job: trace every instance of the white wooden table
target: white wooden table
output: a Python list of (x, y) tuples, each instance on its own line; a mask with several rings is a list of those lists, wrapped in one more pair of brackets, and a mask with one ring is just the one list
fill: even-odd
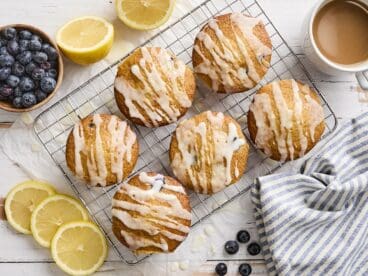
[[(356, 82), (354, 76), (348, 75), (344, 77), (336, 78), (320, 74), (311, 66), (305, 58), (301, 47), (304, 34), (301, 30), (307, 15), (318, 0), (259, 0), (260, 4), (293, 50), (302, 60), (311, 74), (316, 85), (326, 97), (332, 108), (335, 112), (340, 122), (358, 115), (368, 110), (368, 92), (361, 91)], [(106, 0), (32, 0), (1, 0), (0, 5), (0, 25), (12, 23), (29, 23), (40, 27), (51, 35), (66, 21), (77, 16), (90, 14), (103, 16), (118, 25), (120, 29), (116, 36), (122, 36), (122, 47), (129, 44), (131, 39), (144, 35), (127, 29), (116, 19), (112, 1)], [(6, 222), (0, 221), (0, 275), (62, 275), (59, 269), (53, 264), (47, 251), (35, 245), (30, 239), (14, 233), (7, 226)], [(0, 197), (5, 195), (9, 188), (16, 183), (27, 178), (22, 172), (3, 155), (0, 155), (0, 173), (2, 181), (0, 187)], [(0, 111), (0, 136), (6, 129), (7, 123), (11, 123), (17, 119), (19, 115)], [(210, 260), (198, 269), (197, 275), (210, 275), (213, 271), (216, 261)], [(133, 275), (128, 270), (119, 270), (119, 265), (115, 265), (113, 270), (99, 273), (106, 275)], [(264, 274), (264, 267), (262, 261), (249, 261), (253, 267), (255, 274)], [(230, 262), (232, 269), (236, 269), (239, 262)], [(87, 70), (86, 68), (74, 66), (78, 70)], [(183, 5), (188, 0), (177, 0)], [(250, 228), (254, 227), (250, 218), (249, 220)]]

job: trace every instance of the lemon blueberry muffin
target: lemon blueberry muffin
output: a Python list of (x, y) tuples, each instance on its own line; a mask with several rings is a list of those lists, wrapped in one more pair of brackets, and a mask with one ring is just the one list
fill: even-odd
[(124, 180), (132, 171), (137, 161), (139, 151), (139, 147), (136, 135), (131, 129), (127, 123), (116, 116), (104, 114), (95, 114), (87, 117), (76, 123), (67, 140), (66, 151), (66, 161), (69, 168), (76, 176), (93, 186), (105, 186), (115, 184)]
[(195, 79), (192, 71), (184, 63), (171, 53), (164, 49), (156, 47), (143, 47), (136, 50), (119, 65), (115, 81), (115, 98), (118, 106), (122, 113), (134, 123), (148, 127), (156, 127), (169, 124), (175, 122), (186, 113), (187, 109), (191, 106), (195, 92)]
[(208, 194), (213, 194), (223, 189), (239, 180), (245, 170), (247, 161), (249, 147), (238, 123), (231, 117), (219, 112), (206, 111), (191, 118), (181, 122), (176, 129), (173, 135), (170, 146), (169, 154), (171, 166), (175, 175), (183, 185), (199, 193)]
[(240, 13), (230, 13), (212, 18), (208, 22), (201, 30), (195, 39), (192, 59), (195, 73), (210, 87), (216, 92), (223, 93), (234, 93), (246, 91), (256, 86), (266, 73), (270, 65), (272, 50), (272, 44), (264, 25), (260, 19), (251, 17)]
[(189, 232), (191, 223), (191, 209), (188, 197), (182, 185), (173, 178), (152, 172), (147, 173), (141, 172), (122, 185), (115, 194), (112, 201), (112, 226), (113, 232), (117, 238), (123, 244), (136, 253), (148, 253), (173, 252), (187, 236)]
[(255, 95), (248, 114), (248, 127), (251, 139), (255, 142), (256, 146), (273, 159), (283, 161), (296, 159), (305, 155), (320, 140), (325, 128), (323, 108), (317, 95), (310, 87), (292, 79), (288, 80), (275, 81), (262, 87)]

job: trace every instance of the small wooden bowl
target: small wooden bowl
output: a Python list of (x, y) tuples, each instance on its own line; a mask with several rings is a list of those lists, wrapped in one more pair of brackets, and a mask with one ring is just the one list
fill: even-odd
[(4, 29), (8, 27), (12, 27), (16, 29), (23, 29), (28, 30), (35, 34), (39, 35), (43, 40), (43, 41), (48, 43), (53, 46), (56, 50), (58, 54), (58, 77), (55, 88), (44, 100), (31, 107), (27, 108), (17, 108), (13, 107), (11, 103), (4, 101), (0, 101), (0, 109), (2, 109), (11, 112), (26, 112), (34, 110), (42, 106), (48, 102), (55, 94), (57, 90), (61, 84), (63, 77), (63, 70), (64, 68), (61, 53), (55, 42), (43, 31), (33, 26), (24, 24), (11, 24), (0, 27), (0, 33)]

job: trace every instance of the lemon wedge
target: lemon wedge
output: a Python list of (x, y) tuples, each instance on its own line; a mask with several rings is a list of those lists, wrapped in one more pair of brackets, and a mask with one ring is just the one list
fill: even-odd
[(132, 28), (140, 30), (148, 30), (156, 28), (164, 24), (168, 20), (172, 13), (175, 2), (175, 0), (116, 0), (116, 10), (119, 17), (126, 25)]
[(36, 181), (26, 181), (17, 185), (12, 189), (11, 189), (6, 197), (5, 204), (5, 213), (8, 221), (11, 226), (18, 231), (24, 234), (31, 234), (30, 223), (31, 219), (31, 215), (33, 211), (40, 202), (51, 195), (55, 194), (54, 188), (48, 184), (42, 182)]
[(77, 64), (85, 65), (97, 62), (105, 57), (111, 49), (114, 36), (114, 29), (112, 24), (102, 18), (94, 16), (84, 16), (70, 21), (58, 30), (56, 37), (56, 41), (64, 55)]
[(40, 203), (35, 209), (32, 214), (31, 219), (31, 229), (33, 236), (37, 242), (41, 245), (45, 247), (50, 247), (51, 241), (55, 234), (58, 228), (65, 223), (74, 221), (87, 220), (89, 219), (88, 213), (85, 208), (81, 206), (79, 202), (71, 197), (63, 195), (54, 195), (47, 198)]
[(97, 226), (90, 222), (80, 221), (67, 223), (59, 228), (52, 239), (51, 248), (51, 252), (54, 260), (59, 267), (65, 272), (71, 275), (89, 275), (96, 271), (103, 263), (106, 258), (107, 252), (107, 247), (106, 240), (103, 234)]

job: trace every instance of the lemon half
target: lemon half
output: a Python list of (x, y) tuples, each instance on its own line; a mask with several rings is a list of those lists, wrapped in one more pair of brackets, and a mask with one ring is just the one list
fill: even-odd
[(85, 208), (81, 206), (79, 202), (71, 197), (63, 195), (55, 195), (47, 198), (40, 203), (36, 208), (32, 214), (31, 219), (31, 229), (33, 236), (37, 242), (41, 245), (45, 247), (50, 247), (51, 241), (59, 227), (63, 224), (68, 222), (84, 220), (88, 220), (89, 216)]
[(114, 29), (112, 24), (102, 18), (94, 16), (84, 16), (70, 21), (58, 30), (56, 37), (56, 41), (65, 56), (72, 60), (74, 62), (83, 65), (94, 63), (104, 58), (109, 52), (112, 46), (114, 35)]
[(32, 211), (36, 208), (38, 204), (51, 195), (55, 194), (55, 189), (48, 184), (42, 182), (36, 181), (31, 180), (20, 183), (10, 190), (5, 200), (5, 213), (8, 221), (11, 226), (18, 231), (24, 234), (31, 234), (30, 224)]
[(51, 252), (54, 260), (59, 267), (65, 272), (71, 275), (89, 275), (96, 271), (103, 263), (106, 258), (107, 252), (107, 246), (105, 237), (98, 227), (92, 223), (83, 221), (78, 221), (64, 224), (56, 232), (51, 244)]
[(128, 26), (135, 29), (142, 30), (148, 30), (156, 28), (164, 24), (168, 20), (172, 13), (175, 4), (175, 0), (116, 0), (116, 7), (117, 13), (120, 19)]

